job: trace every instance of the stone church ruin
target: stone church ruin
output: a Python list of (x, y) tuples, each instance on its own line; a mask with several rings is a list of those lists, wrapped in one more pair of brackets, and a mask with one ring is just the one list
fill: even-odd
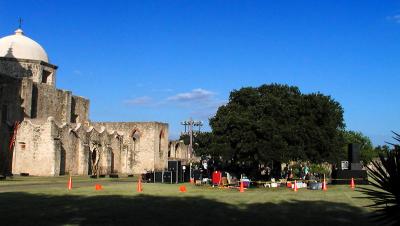
[[(154, 170), (163, 170), (167, 167), (168, 157), (177, 157), (178, 145), (172, 145), (168, 140), (168, 124), (157, 122), (92, 122), (89, 118), (89, 100), (79, 96), (74, 95), (69, 91), (56, 89), (56, 79), (57, 67), (50, 62), (44, 49), (36, 42), (24, 35), (23, 30), (17, 29), (14, 35), (7, 36), (0, 39), (0, 174), (26, 174), (40, 176), (52, 176), (68, 174), (79, 175), (136, 174)], [(173, 146), (172, 155), (169, 146)]]

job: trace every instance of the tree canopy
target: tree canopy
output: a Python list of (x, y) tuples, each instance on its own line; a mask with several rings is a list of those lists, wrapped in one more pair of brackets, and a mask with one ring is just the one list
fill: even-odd
[(341, 105), (330, 97), (320, 93), (302, 94), (298, 88), (294, 86), (271, 84), (258, 87), (248, 87), (232, 91), (227, 104), (219, 108), (215, 116), (210, 119), (210, 125), (213, 133), (209, 135), (209, 150), (215, 156), (219, 154), (219, 158), (225, 161), (229, 161), (231, 165), (241, 168), (253, 167), (273, 161), (280, 162), (286, 162), (292, 160), (309, 160), (314, 162), (331, 161), (337, 161), (343, 157), (342, 147), (344, 143), (342, 130), (344, 130), (343, 111)]

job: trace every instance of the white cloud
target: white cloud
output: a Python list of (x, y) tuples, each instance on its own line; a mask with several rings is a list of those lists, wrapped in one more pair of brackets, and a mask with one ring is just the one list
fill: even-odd
[(132, 105), (148, 105), (152, 103), (153, 99), (151, 97), (145, 96), (141, 96), (143, 97), (139, 97), (132, 99), (127, 100), (123, 101), (127, 104)]
[(216, 97), (216, 93), (205, 89), (197, 88), (199, 89), (193, 89), (192, 91), (183, 93), (179, 93), (173, 96), (168, 97), (167, 100), (170, 104), (177, 104), (177, 106), (189, 109), (191, 109), (191, 114), (203, 120), (207, 120), (216, 113), (217, 109), (222, 105), (226, 104), (226, 101), (221, 100)]
[(179, 93), (173, 96), (168, 97), (167, 100), (172, 101), (184, 102), (197, 101), (208, 100), (212, 98), (215, 94), (216, 93), (203, 89), (199, 88), (197, 89), (193, 89), (192, 91), (184, 93)]
[(202, 120), (206, 121), (212, 116), (216, 113), (217, 109), (222, 105), (226, 104), (227, 102), (218, 98), (216, 93), (205, 89), (197, 88), (199, 89), (194, 89), (189, 92), (178, 93), (161, 100), (158, 100), (148, 96), (144, 96), (138, 97), (131, 99), (125, 100), (124, 103), (131, 106), (151, 107), (164, 107), (165, 109), (172, 108), (178, 108), (190, 110), (190, 114)]
[(388, 19), (400, 24), (400, 14), (395, 14), (397, 15), (387, 17)]

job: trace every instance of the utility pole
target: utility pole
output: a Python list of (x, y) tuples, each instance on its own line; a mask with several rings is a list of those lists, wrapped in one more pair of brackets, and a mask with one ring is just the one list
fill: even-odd
[[(186, 131), (181, 134), (185, 134), (189, 135), (189, 144), (187, 156), (190, 166), (189, 168), (190, 172), (190, 178), (192, 178), (192, 163), (191, 159), (193, 155), (193, 126), (194, 126), (198, 127), (198, 131), (199, 133), (202, 125), (203, 127), (203, 122), (201, 121), (194, 121), (191, 117), (190, 119), (185, 121), (181, 122), (181, 125), (184, 125)], [(187, 131), (188, 128), (188, 133)]]
[(203, 127), (203, 122), (201, 121), (195, 121), (191, 118), (188, 120), (180, 122), (182, 123), (180, 124), (185, 126), (185, 132), (181, 133), (184, 134), (189, 135), (189, 141), (188, 156), (189, 160), (192, 156), (193, 152), (193, 128), (194, 126), (198, 127), (198, 131), (199, 133), (202, 125)]

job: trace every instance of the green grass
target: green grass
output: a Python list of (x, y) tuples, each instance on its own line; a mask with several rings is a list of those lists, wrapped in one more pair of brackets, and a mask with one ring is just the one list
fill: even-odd
[[(188, 192), (184, 193), (179, 192), (179, 188), (182, 184), (175, 185), (161, 184), (143, 184), (144, 191), (140, 193), (136, 192), (136, 182), (131, 178), (109, 179), (110, 178), (92, 179), (85, 177), (73, 177), (73, 190), (67, 191), (67, 185), (68, 177), (54, 177), (50, 178), (34, 177), (16, 177), (11, 180), (0, 181), (0, 221), (5, 225), (13, 225), (18, 224), (27, 225), (36, 224), (43, 225), (47, 224), (58, 225), (70, 224), (81, 225), (103, 224), (138, 225), (267, 225), (377, 225), (370, 221), (371, 209), (364, 207), (373, 203), (360, 192), (351, 190), (348, 186), (329, 186), (327, 192), (301, 189), (297, 192), (285, 188), (271, 189), (264, 188), (248, 189), (243, 193), (239, 193), (237, 189), (223, 189), (185, 184)], [(96, 192), (94, 187), (97, 182), (103, 186), (103, 190)]]

